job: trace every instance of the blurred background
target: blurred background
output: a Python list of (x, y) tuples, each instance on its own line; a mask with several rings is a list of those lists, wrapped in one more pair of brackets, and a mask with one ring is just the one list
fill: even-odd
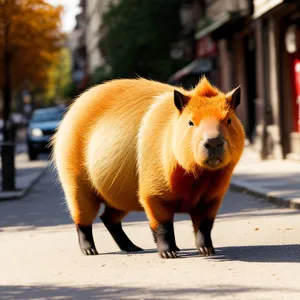
[(287, 159), (299, 161), (300, 157), (300, 1), (296, 0), (99, 0), (0, 0), (0, 106), (2, 190), (15, 190), (15, 154), (26, 153), (28, 161), (37, 160), (42, 152), (49, 152), (47, 144), (62, 118), (65, 110), (75, 97), (90, 87), (110, 79), (126, 77), (130, 78), (140, 76), (190, 88), (196, 84), (204, 73), (213, 84), (227, 92), (238, 85), (242, 85), (242, 101), (238, 113), (245, 126), (248, 147), (252, 147), (263, 159)]

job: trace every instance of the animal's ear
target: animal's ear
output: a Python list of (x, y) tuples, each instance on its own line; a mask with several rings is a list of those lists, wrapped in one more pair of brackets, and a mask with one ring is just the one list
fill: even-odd
[(189, 100), (189, 97), (184, 95), (178, 91), (176, 90), (174, 90), (174, 101), (175, 105), (180, 112), (183, 110), (183, 109), (187, 104)]
[(240, 102), (241, 94), (241, 89), (239, 85), (238, 87), (233, 90), (230, 92), (226, 94), (226, 99), (230, 105), (233, 110), (234, 108), (234, 110), (239, 106)]

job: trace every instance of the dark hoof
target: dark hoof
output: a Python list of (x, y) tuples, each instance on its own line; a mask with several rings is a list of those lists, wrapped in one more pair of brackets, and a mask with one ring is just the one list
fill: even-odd
[(121, 247), (121, 250), (127, 252), (136, 252), (143, 251), (143, 249), (135, 245), (128, 245), (130, 246)]
[(210, 256), (216, 253), (215, 252), (215, 251), (213, 247), (211, 246), (212, 247), (199, 246), (201, 247), (197, 247), (199, 252), (203, 255), (206, 256)]
[(76, 225), (78, 236), (79, 243), (81, 251), (84, 255), (98, 255), (98, 253), (95, 246), (93, 238), (92, 230), (92, 226), (86, 226)]
[(177, 255), (175, 251), (159, 251), (159, 253), (160, 257), (166, 259), (173, 258), (177, 258)]
[(82, 250), (82, 253), (85, 255), (91, 256), (92, 255), (98, 255), (98, 253), (96, 249), (94, 248), (90, 248)]
[(162, 243), (162, 242), (158, 244), (158, 252), (161, 258), (166, 259), (172, 258), (176, 258), (178, 257), (176, 251), (171, 247), (165, 243)]

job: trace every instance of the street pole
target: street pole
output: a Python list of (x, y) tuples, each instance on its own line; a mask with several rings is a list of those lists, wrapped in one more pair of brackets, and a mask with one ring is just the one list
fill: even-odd
[(9, 121), (10, 117), (11, 101), (11, 74), (10, 70), (11, 62), (11, 56), (9, 52), (8, 43), (9, 26), (10, 26), (9, 20), (4, 20), (4, 29), (3, 36), (4, 40), (3, 59), (3, 141), (1, 145), (2, 177), (2, 190), (7, 191), (15, 190), (15, 158), (14, 160), (15, 152), (15, 148), (14, 141), (11, 140), (10, 136)]

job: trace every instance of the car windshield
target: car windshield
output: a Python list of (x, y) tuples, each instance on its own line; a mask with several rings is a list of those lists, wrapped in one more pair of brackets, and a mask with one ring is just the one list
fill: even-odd
[(47, 109), (43, 110), (39, 110), (34, 112), (31, 119), (31, 122), (42, 122), (55, 121), (59, 121), (62, 119), (64, 112), (64, 110), (58, 109), (48, 110), (50, 109)]

